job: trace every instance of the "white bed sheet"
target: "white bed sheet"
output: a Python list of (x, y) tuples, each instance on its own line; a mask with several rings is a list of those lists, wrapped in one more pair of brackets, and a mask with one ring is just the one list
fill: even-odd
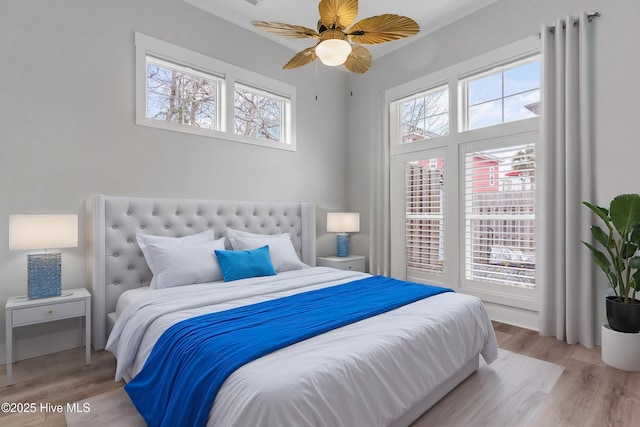
[(148, 294), (153, 291), (149, 286), (145, 286), (137, 288), (128, 290), (124, 292), (119, 296), (116, 307), (116, 318), (130, 305), (138, 301), (143, 300), (149, 296)]
[[(236, 371), (225, 381), (216, 398), (210, 414), (209, 426), (386, 426), (398, 418), (480, 352), (488, 364), (497, 358), (497, 345), (491, 322), (481, 301), (476, 297), (455, 293), (445, 293), (407, 305), (387, 313), (346, 326), (282, 349), (249, 363)], [(367, 274), (317, 267), (284, 273), (266, 278), (256, 278), (227, 283), (203, 284), (186, 287), (164, 289), (140, 294), (122, 311), (115, 324), (107, 346), (117, 357), (116, 378), (131, 378), (140, 371), (159, 336), (172, 325), (189, 317), (258, 302), (367, 277)]]

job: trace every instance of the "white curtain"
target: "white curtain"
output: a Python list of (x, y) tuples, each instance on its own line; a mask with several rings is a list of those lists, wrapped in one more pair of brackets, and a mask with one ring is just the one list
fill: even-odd
[[(369, 272), (373, 274), (389, 276), (390, 272), (390, 203), (389, 138), (382, 135), (388, 135), (388, 119), (375, 122), (371, 129), (372, 133), (373, 148), (371, 152), (371, 183), (370, 192), (371, 196), (370, 209), (370, 227), (369, 232), (370, 236), (369, 249)], [(369, 101), (370, 117), (390, 117), (387, 109), (388, 103), (380, 94), (372, 94)]]
[(539, 330), (541, 335), (554, 336), (571, 344), (579, 343), (591, 349), (595, 342), (596, 321), (594, 271), (590, 253), (580, 241), (591, 241), (590, 228), (592, 217), (582, 201), (593, 201), (592, 135), (591, 114), (592, 110), (590, 68), (591, 37), (588, 16), (584, 13), (579, 17), (558, 21), (554, 27), (545, 26), (542, 31), (542, 88), (541, 102), (543, 114), (537, 166), (538, 196), (537, 259), (536, 283), (539, 290)]

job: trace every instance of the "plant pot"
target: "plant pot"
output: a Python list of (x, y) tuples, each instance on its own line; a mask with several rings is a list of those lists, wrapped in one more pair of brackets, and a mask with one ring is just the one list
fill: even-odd
[(624, 333), (612, 330), (609, 325), (603, 325), (601, 331), (601, 355), (603, 362), (615, 368), (627, 371), (632, 371), (636, 372), (640, 371), (640, 357), (637, 356), (640, 354), (640, 334), (636, 334)]
[(627, 333), (636, 333), (640, 332), (640, 301), (634, 298), (633, 303), (624, 303), (622, 298), (614, 296), (606, 296), (606, 312), (609, 325), (615, 331)]

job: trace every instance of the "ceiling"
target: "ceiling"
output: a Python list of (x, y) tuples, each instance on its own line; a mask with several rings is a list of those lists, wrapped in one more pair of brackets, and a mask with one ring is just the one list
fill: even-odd
[[(295, 51), (302, 50), (313, 45), (313, 40), (280, 37), (255, 28), (251, 23), (252, 20), (273, 21), (305, 26), (313, 29), (317, 29), (318, 13), (318, 0), (182, 0), (185, 2), (288, 47)], [(386, 13), (390, 13), (407, 16), (415, 20), (421, 27), (420, 34), (406, 39), (375, 45), (366, 45), (375, 59), (384, 55), (486, 6), (498, 0), (395, 0), (391, 1), (369, 0), (360, 0), (357, 21), (369, 17)], [(283, 58), (284, 62), (290, 58)]]

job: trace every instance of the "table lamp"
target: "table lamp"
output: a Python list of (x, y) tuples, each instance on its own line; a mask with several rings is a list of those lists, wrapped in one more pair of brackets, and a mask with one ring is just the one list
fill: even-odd
[(9, 215), (9, 250), (45, 249), (44, 253), (28, 254), (28, 299), (44, 298), (61, 295), (61, 252), (48, 252), (47, 249), (54, 249), (78, 246), (78, 216), (74, 214), (41, 214), (37, 215)]
[(355, 232), (359, 232), (359, 213), (343, 212), (338, 213), (327, 213), (327, 232), (337, 233), (336, 239), (337, 243), (337, 249), (336, 256), (341, 257), (345, 257), (349, 256), (349, 233)]

